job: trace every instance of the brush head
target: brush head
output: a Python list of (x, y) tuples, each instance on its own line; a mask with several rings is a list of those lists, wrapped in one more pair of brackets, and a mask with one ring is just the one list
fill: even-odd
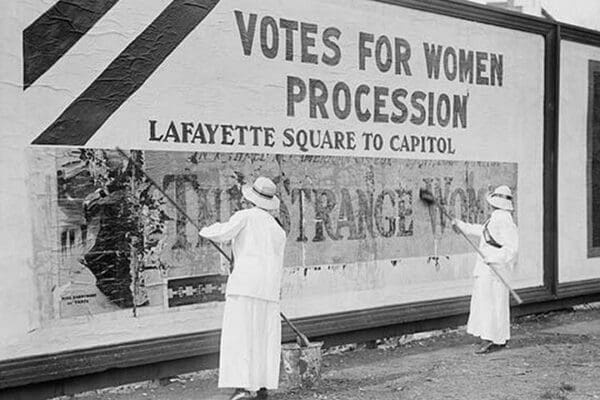
[(430, 205), (435, 203), (435, 198), (431, 192), (429, 190), (425, 189), (420, 189), (419, 194), (420, 199), (426, 203)]

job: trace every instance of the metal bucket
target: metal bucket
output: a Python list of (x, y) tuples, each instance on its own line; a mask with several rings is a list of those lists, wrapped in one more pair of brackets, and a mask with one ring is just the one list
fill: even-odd
[(302, 347), (295, 343), (282, 344), (280, 378), (280, 386), (286, 389), (299, 388), (309, 389), (318, 385), (321, 377), (321, 367), (322, 361), (321, 348), (324, 342), (311, 342), (308, 347)]

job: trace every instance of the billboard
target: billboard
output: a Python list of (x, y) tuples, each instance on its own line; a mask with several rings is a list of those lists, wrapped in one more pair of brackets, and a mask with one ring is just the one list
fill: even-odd
[[(21, 139), (33, 232), (31, 273), (34, 278), (36, 320), (41, 327), (62, 326), (91, 316), (96, 330), (111, 331), (108, 320), (130, 321), (132, 308), (158, 325), (171, 326), (174, 319), (203, 310), (211, 328), (218, 325), (223, 281), (216, 278), (224, 261), (187, 222), (114, 148), (124, 148), (201, 226), (227, 218), (240, 207), (241, 185), (262, 174), (275, 180), (282, 203), (280, 216), (288, 235), (282, 296), (283, 307), (292, 318), (468, 295), (475, 253), (448, 228), (448, 221), (418, 200), (419, 188), (430, 188), (452, 214), (471, 222), (483, 222), (491, 213), (484, 196), (494, 186), (507, 183), (517, 195), (515, 219), (520, 227), (521, 251), (513, 280), (516, 288), (542, 285), (542, 178), (544, 37), (367, 0), (306, 2), (208, 0), (103, 2), (85, 10), (61, 0), (51, 6), (32, 0), (23, 25), (23, 91), (18, 95), (31, 113), (19, 117)], [(75, 31), (65, 28), (59, 14), (82, 25)]]

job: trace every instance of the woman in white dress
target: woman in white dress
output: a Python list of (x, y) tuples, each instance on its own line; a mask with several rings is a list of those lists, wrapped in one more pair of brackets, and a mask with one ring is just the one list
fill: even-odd
[(518, 232), (511, 215), (513, 210), (512, 193), (508, 186), (502, 185), (495, 189), (493, 193), (487, 196), (487, 201), (493, 208), (491, 216), (483, 225), (471, 224), (455, 219), (453, 224), (467, 234), (481, 237), (479, 248), (486, 259), (478, 258), (473, 272), (474, 280), (469, 317), (467, 325), (467, 332), (482, 339), (484, 343), (475, 353), (485, 353), (503, 348), (510, 337), (510, 314), (509, 291), (492, 271), (487, 264), (493, 265), (506, 281), (517, 260), (518, 242)]
[(251, 208), (241, 210), (232, 215), (228, 222), (214, 224), (199, 231), (200, 236), (217, 242), (232, 241), (234, 260), (234, 267), (227, 284), (220, 349), (219, 381), (218, 386), (222, 388), (236, 388), (230, 400), (253, 399), (267, 399), (267, 389), (276, 389), (278, 385), (281, 345), (280, 289), (286, 234), (276, 219), (268, 211), (279, 210), (279, 199), (275, 196), (276, 186), (269, 178), (258, 177), (253, 185), (246, 185), (241, 189), (245, 199), (252, 204)]

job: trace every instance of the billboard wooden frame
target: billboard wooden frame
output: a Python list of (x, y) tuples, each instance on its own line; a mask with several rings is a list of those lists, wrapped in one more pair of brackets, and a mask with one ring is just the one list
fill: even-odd
[(593, 175), (591, 159), (594, 152), (593, 127), (593, 117), (592, 112), (594, 104), (592, 89), (594, 82), (592, 81), (594, 73), (600, 73), (600, 61), (589, 60), (588, 73), (588, 87), (589, 93), (588, 95), (587, 138), (586, 183), (587, 197), (587, 257), (592, 258), (600, 257), (600, 246), (594, 244), (592, 215), (594, 207), (593, 206), (593, 185), (592, 183)]
[[(514, 314), (525, 313), (556, 308), (600, 298), (600, 279), (562, 283), (558, 283), (557, 225), (558, 217), (557, 204), (558, 176), (557, 171), (560, 74), (560, 49), (561, 39), (600, 47), (600, 32), (560, 23), (536, 17), (457, 0), (369, 0), (421, 11), (511, 29), (543, 36), (545, 53), (544, 82), (543, 231), (543, 285), (517, 290), (526, 303), (513, 309)], [(99, 387), (172, 375), (215, 365), (220, 335), (218, 330), (140, 341), (19, 359), (0, 361), (0, 398), (11, 398), (27, 393), (27, 398), (42, 398), (49, 395), (57, 396)], [(365, 338), (382, 333), (403, 332), (416, 326), (447, 325), (462, 319), (468, 310), (469, 298), (464, 296), (438, 300), (398, 305), (297, 319), (295, 324), (310, 337), (324, 339), (330, 343), (349, 341)], [(284, 326), (284, 339), (291, 339), (294, 335)]]
[[(600, 48), (600, 32), (593, 30), (568, 24), (559, 23), (557, 27), (558, 34), (561, 41), (568, 41)], [(600, 279), (588, 279), (584, 280), (557, 283), (556, 292), (556, 297), (559, 298), (597, 293), (600, 291)], [(557, 127), (559, 115), (558, 103), (556, 103), (556, 121)], [(558, 60), (560, 60), (560, 47), (559, 49)], [(557, 80), (557, 85), (561, 84), (558, 78)], [(555, 270), (558, 275), (558, 265)], [(585, 254), (589, 257), (593, 254)], [(557, 77), (560, 78), (560, 72)], [(557, 214), (556, 219), (559, 219)], [(556, 276), (556, 281), (559, 279)]]

